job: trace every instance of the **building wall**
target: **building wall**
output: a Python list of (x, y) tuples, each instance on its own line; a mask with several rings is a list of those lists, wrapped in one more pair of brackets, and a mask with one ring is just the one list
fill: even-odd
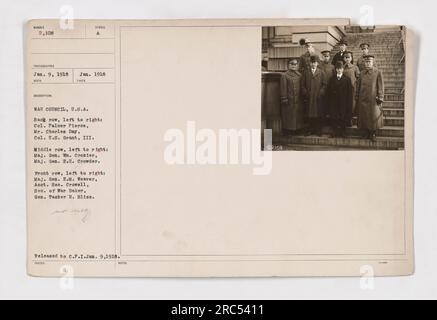
[(299, 44), (300, 39), (305, 38), (310, 40), (318, 51), (328, 50), (332, 50), (337, 43), (345, 36), (345, 32), (344, 27), (326, 26), (287, 26), (285, 27), (269, 27), (263, 28), (263, 59), (268, 60), (267, 67), (268, 71), (284, 71), (286, 68), (287, 60), (293, 57), (299, 57), (305, 52), (305, 48), (301, 47)]

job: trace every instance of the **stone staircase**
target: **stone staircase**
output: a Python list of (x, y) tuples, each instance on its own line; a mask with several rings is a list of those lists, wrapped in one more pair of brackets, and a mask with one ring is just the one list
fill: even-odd
[[(346, 39), (349, 45), (347, 49), (353, 53), (355, 62), (361, 55), (361, 51), (359, 45), (363, 42), (368, 42), (372, 45), (370, 53), (375, 55), (376, 64), (383, 73), (384, 77), (385, 91), (385, 101), (383, 105), (385, 120), (385, 127), (378, 131), (378, 137), (376, 142), (361, 138), (362, 132), (361, 133), (356, 126), (346, 129), (346, 138), (329, 138), (330, 129), (326, 127), (323, 131), (324, 135), (320, 137), (311, 136), (307, 137), (303, 136), (279, 136), (274, 139), (274, 143), (283, 146), (288, 149), (300, 150), (335, 149), (352, 149), (356, 148), (365, 149), (400, 150), (404, 149), (404, 96), (405, 78), (404, 51), (401, 39), (402, 35), (400, 31), (392, 31), (394, 32), (364, 33), (348, 33)], [(333, 51), (333, 55), (340, 50), (337, 45)]]

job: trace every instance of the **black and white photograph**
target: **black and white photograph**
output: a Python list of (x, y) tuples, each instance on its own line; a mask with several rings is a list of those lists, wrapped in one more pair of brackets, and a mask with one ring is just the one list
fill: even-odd
[(261, 126), (263, 130), (270, 129), (272, 134), (274, 151), (282, 151), (293, 150), (297, 151), (374, 150), (403, 150), (404, 146), (405, 100), (406, 27), (400, 26), (376, 26), (372, 27), (352, 26), (275, 26), (262, 28), (262, 99)]

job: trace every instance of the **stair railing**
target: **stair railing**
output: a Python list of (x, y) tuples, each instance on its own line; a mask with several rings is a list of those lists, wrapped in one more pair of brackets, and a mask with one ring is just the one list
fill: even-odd
[(404, 62), (406, 54), (405, 55), (406, 49), (406, 32), (405, 27), (401, 26), (401, 38), (399, 42), (399, 45), (403, 44), (402, 45), (402, 47), (404, 52), (402, 57), (400, 61), (400, 63)]
[[(399, 64), (405, 63), (406, 55), (406, 28), (403, 26), (401, 26), (401, 38), (399, 42), (399, 45), (402, 45), (403, 53), (403, 54), (400, 60)], [(401, 92), (402, 92), (403, 95), (405, 92), (405, 84)]]

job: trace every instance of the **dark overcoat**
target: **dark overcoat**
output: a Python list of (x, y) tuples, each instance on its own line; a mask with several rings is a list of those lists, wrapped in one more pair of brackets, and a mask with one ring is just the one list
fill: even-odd
[(306, 116), (310, 118), (320, 118), (324, 116), (324, 106), (323, 102), (327, 86), (326, 75), (321, 69), (317, 68), (315, 74), (312, 73), (311, 69), (307, 70), (303, 75), (302, 80), (302, 97), (304, 101), (306, 113)]
[(298, 130), (304, 127), (304, 111), (303, 106), (301, 100), (301, 80), (302, 76), (299, 71), (295, 71), (290, 70), (282, 74), (280, 83), (281, 101), (281, 105), (282, 127), (289, 130)]
[[(384, 119), (382, 105), (384, 98), (384, 81), (382, 72), (376, 68), (366, 69), (361, 73), (357, 86), (357, 97), (358, 127), (361, 129), (374, 130), (381, 129), (384, 125)], [(381, 103), (380, 104), (376, 103), (378, 99)]]
[(352, 83), (350, 78), (343, 74), (339, 81), (337, 75), (331, 78), (328, 84), (327, 93), (328, 109), (328, 113), (331, 119), (337, 120), (341, 120), (346, 122), (350, 122), (352, 115), (352, 106), (354, 98), (352, 94)]

